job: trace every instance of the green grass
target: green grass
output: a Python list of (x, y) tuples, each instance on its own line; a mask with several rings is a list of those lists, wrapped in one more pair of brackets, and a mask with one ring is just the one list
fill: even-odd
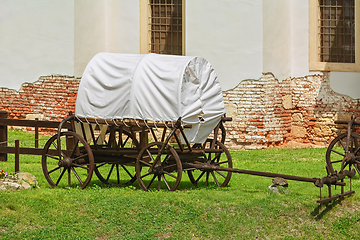
[[(357, 193), (340, 201), (322, 205), (315, 203), (319, 198), (319, 189), (311, 183), (288, 181), (291, 194), (273, 194), (268, 189), (272, 178), (261, 177), (234, 173), (227, 188), (219, 188), (212, 185), (207, 187), (203, 185), (194, 188), (185, 172), (178, 190), (174, 192), (160, 191), (145, 192), (140, 190), (136, 182), (131, 187), (108, 187), (102, 184), (94, 174), (88, 187), (83, 190), (76, 188), (61, 188), (51, 189), (44, 177), (41, 168), (41, 157), (20, 155), (20, 171), (28, 171), (35, 175), (39, 181), (40, 189), (6, 192), (0, 192), (0, 239), (7, 239), (358, 239), (360, 235), (360, 182), (358, 174), (352, 181), (353, 188)], [(325, 149), (269, 149), (265, 150), (239, 151), (231, 152), (235, 168), (280, 173), (308, 177), (322, 177), (326, 175), (325, 166)], [(0, 162), (0, 169), (10, 172), (14, 170), (14, 155), (9, 155), (8, 162)], [(8, 135), (12, 138), (28, 139), (33, 135), (18, 131), (10, 131)], [(22, 144), (34, 144), (30, 141)], [(328, 192), (324, 188), (323, 195)]]

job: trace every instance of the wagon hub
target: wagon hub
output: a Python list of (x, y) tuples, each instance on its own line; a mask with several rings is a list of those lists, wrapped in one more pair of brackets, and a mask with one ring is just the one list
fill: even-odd
[(344, 159), (345, 161), (346, 162), (350, 164), (354, 163), (356, 158), (355, 154), (350, 152), (349, 152), (347, 153), (346, 154), (346, 155)]
[(157, 176), (162, 174), (163, 172), (163, 168), (160, 164), (156, 166), (152, 169), (152, 173)]
[(59, 167), (64, 167), (66, 169), (70, 169), (72, 166), (72, 160), (68, 157), (64, 157), (63, 159), (59, 160), (59, 164), (58, 162)]

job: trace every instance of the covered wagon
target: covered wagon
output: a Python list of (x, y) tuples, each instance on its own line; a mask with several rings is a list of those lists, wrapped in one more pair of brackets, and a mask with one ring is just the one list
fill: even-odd
[[(130, 184), (138, 180), (139, 185), (145, 190), (152, 188), (174, 190), (179, 186), (183, 170), (187, 172), (191, 182), (196, 184), (203, 179), (207, 185), (211, 178), (218, 186), (226, 186), (230, 179), (231, 172), (198, 169), (199, 164), (213, 164), (219, 166), (232, 167), (232, 161), (229, 152), (224, 145), (225, 133), (223, 122), (230, 119), (225, 117), (225, 111), (222, 93), (215, 71), (210, 63), (202, 57), (178, 56), (151, 54), (128, 54), (98, 53), (88, 64), (84, 72), (80, 83), (76, 102), (75, 113), (65, 118), (59, 126), (58, 133), (49, 140), (45, 146), (42, 162), (44, 174), (51, 186), (68, 185), (79, 185), (82, 189), (88, 184), (94, 172), (103, 183)], [(66, 122), (71, 122), (71, 128), (66, 131), (61, 126)]]

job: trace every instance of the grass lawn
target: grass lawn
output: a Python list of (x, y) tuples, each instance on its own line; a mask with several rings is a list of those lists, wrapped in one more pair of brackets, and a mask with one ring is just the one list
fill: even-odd
[[(84, 190), (77, 188), (50, 188), (42, 173), (40, 156), (20, 155), (20, 171), (29, 171), (38, 178), (40, 189), (7, 192), (0, 192), (0, 239), (7, 239), (360, 239), (360, 179), (357, 174), (352, 181), (352, 187), (357, 193), (344, 199), (321, 205), (315, 203), (319, 198), (319, 189), (311, 183), (288, 181), (291, 194), (275, 194), (269, 191), (267, 186), (271, 185), (271, 178), (233, 173), (228, 187), (205, 186), (203, 182), (197, 187), (192, 185), (185, 172), (178, 190), (174, 192), (160, 191), (143, 192), (136, 182), (130, 187), (109, 187), (101, 183), (94, 174), (90, 183)], [(269, 149), (265, 150), (239, 151), (231, 151), (235, 168), (287, 174), (308, 177), (322, 177), (326, 175), (325, 166), (325, 149)], [(7, 162), (0, 162), (0, 169), (10, 172), (14, 170), (14, 156), (10, 154)], [(12, 138), (29, 139), (32, 135), (21, 131), (11, 130), (8, 136)], [(30, 146), (34, 142), (22, 140), (21, 144)], [(327, 190), (323, 187), (323, 195), (327, 195)], [(44, 146), (45, 141), (39, 143)]]

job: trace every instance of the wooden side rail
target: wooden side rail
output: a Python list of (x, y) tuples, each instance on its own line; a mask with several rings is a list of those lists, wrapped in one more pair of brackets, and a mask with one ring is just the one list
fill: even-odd
[[(60, 121), (39, 120), (35, 119), (36, 120), (20, 119), (8, 119), (7, 116), (8, 115), (6, 111), (0, 111), (0, 161), (7, 161), (7, 154), (10, 153), (16, 154), (18, 152), (19, 154), (42, 155), (42, 148), (39, 148), (38, 140), (39, 132), (39, 128), (58, 128)], [(7, 146), (8, 137), (7, 126), (31, 127), (35, 127), (35, 148), (28, 148), (20, 147), (18, 150), (14, 147)], [(63, 124), (63, 127), (67, 129), (71, 129), (71, 123), (67, 122)]]
[[(53, 128), (57, 128), (60, 122), (61, 121), (56, 121), (40, 120), (36, 120), (20, 119), (16, 119), (0, 118), (0, 126), (13, 126), (30, 127), (34, 127)], [(64, 126), (66, 128), (71, 128), (71, 124), (69, 123), (64, 123), (63, 127)]]

